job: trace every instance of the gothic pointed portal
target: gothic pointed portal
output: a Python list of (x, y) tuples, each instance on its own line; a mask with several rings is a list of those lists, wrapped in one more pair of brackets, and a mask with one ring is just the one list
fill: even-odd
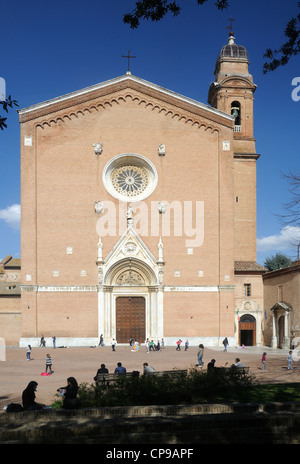
[(156, 259), (130, 224), (128, 228), (104, 260), (98, 260), (98, 309), (99, 333), (103, 333), (106, 340), (116, 339), (118, 343), (127, 343), (130, 337), (134, 338), (143, 344), (146, 338), (153, 338), (157, 339), (163, 337), (163, 296), (162, 287), (163, 265), (161, 261)]

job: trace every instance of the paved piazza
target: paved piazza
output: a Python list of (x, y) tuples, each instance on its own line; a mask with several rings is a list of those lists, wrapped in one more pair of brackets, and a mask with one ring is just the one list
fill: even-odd
[[(186, 351), (176, 351), (176, 347), (167, 346), (163, 351), (146, 353), (146, 349), (143, 345), (138, 352), (132, 352), (130, 346), (117, 346), (115, 353), (110, 347), (81, 347), (59, 348), (48, 347), (42, 348), (32, 348), (31, 361), (26, 361), (26, 348), (12, 347), (7, 347), (5, 351), (5, 360), (0, 362), (0, 409), (11, 402), (21, 402), (21, 396), (24, 389), (31, 380), (38, 381), (38, 386), (36, 396), (36, 401), (50, 405), (54, 401), (57, 388), (66, 385), (66, 379), (71, 376), (75, 377), (79, 383), (92, 383), (97, 370), (103, 362), (112, 373), (119, 361), (130, 371), (137, 370), (143, 372), (143, 363), (147, 362), (157, 370), (169, 370), (174, 368), (185, 369), (194, 367), (197, 362), (197, 347), (191, 347)], [(287, 370), (287, 351), (278, 349), (274, 350), (267, 347), (251, 347), (241, 348), (229, 347), (226, 353), (221, 348), (205, 348), (204, 355), (204, 369), (212, 358), (216, 359), (216, 366), (231, 365), (238, 356), (245, 366), (249, 366), (251, 371), (259, 382), (296, 382), (300, 381), (300, 361), (294, 361), (292, 370)], [(52, 368), (54, 373), (48, 377), (40, 375), (45, 371), (45, 361), (47, 353), (51, 355), (53, 363)], [(261, 371), (261, 358), (263, 351), (267, 351), (267, 367), (266, 371)]]

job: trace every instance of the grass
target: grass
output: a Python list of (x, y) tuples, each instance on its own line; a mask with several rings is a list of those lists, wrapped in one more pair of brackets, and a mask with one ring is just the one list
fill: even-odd
[(254, 387), (248, 390), (249, 398), (248, 402), (258, 402), (262, 403), (273, 402), (300, 402), (300, 383), (285, 383), (283, 384), (267, 384), (261, 385), (261, 384), (253, 386)]

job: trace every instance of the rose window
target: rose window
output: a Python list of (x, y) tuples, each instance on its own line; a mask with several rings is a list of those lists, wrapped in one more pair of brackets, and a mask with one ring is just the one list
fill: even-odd
[(108, 192), (114, 197), (122, 201), (129, 202), (136, 202), (148, 197), (151, 195), (157, 184), (157, 173), (153, 164), (141, 155), (133, 154), (122, 154), (124, 155), (119, 155), (109, 161), (105, 167), (103, 173), (103, 183)]
[(129, 197), (134, 197), (144, 192), (147, 187), (148, 183), (148, 176), (145, 168), (132, 165), (125, 165), (117, 168), (113, 170), (111, 177), (112, 184), (115, 190), (122, 195)]

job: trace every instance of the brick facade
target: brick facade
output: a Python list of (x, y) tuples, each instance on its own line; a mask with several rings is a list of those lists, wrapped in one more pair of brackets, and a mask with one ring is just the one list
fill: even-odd
[[(211, 105), (205, 105), (129, 74), (19, 111), (21, 130), (22, 279), (22, 345), (35, 338), (57, 336), (64, 344), (95, 343), (103, 332), (106, 342), (118, 337), (115, 314), (116, 297), (144, 296), (145, 300), (146, 322), (146, 337), (173, 343), (178, 337), (189, 339), (191, 344), (219, 345), (226, 335), (235, 344), (238, 339), (236, 294), (239, 282), (235, 274), (235, 261), (251, 262), (256, 260), (256, 156), (253, 135), (253, 82), (243, 78), (249, 63), (237, 59), (232, 65), (240, 75), (233, 81), (219, 82), (209, 98)], [(126, 205), (110, 192), (106, 183), (106, 166), (120, 161), (153, 167), (153, 192), (139, 201), (129, 197)], [(237, 134), (228, 103), (239, 98), (243, 108), (242, 131)], [(261, 303), (261, 274), (256, 272), (257, 294)], [(166, 212), (159, 215), (157, 206), (162, 201), (166, 206)], [(99, 201), (103, 205), (102, 213), (96, 213), (94, 205)], [(133, 207), (132, 223), (127, 217), (129, 204)], [(226, 86), (230, 87), (230, 97), (222, 95)], [(95, 152), (95, 143), (101, 144), (101, 155)], [(160, 153), (161, 143), (165, 151)]]

